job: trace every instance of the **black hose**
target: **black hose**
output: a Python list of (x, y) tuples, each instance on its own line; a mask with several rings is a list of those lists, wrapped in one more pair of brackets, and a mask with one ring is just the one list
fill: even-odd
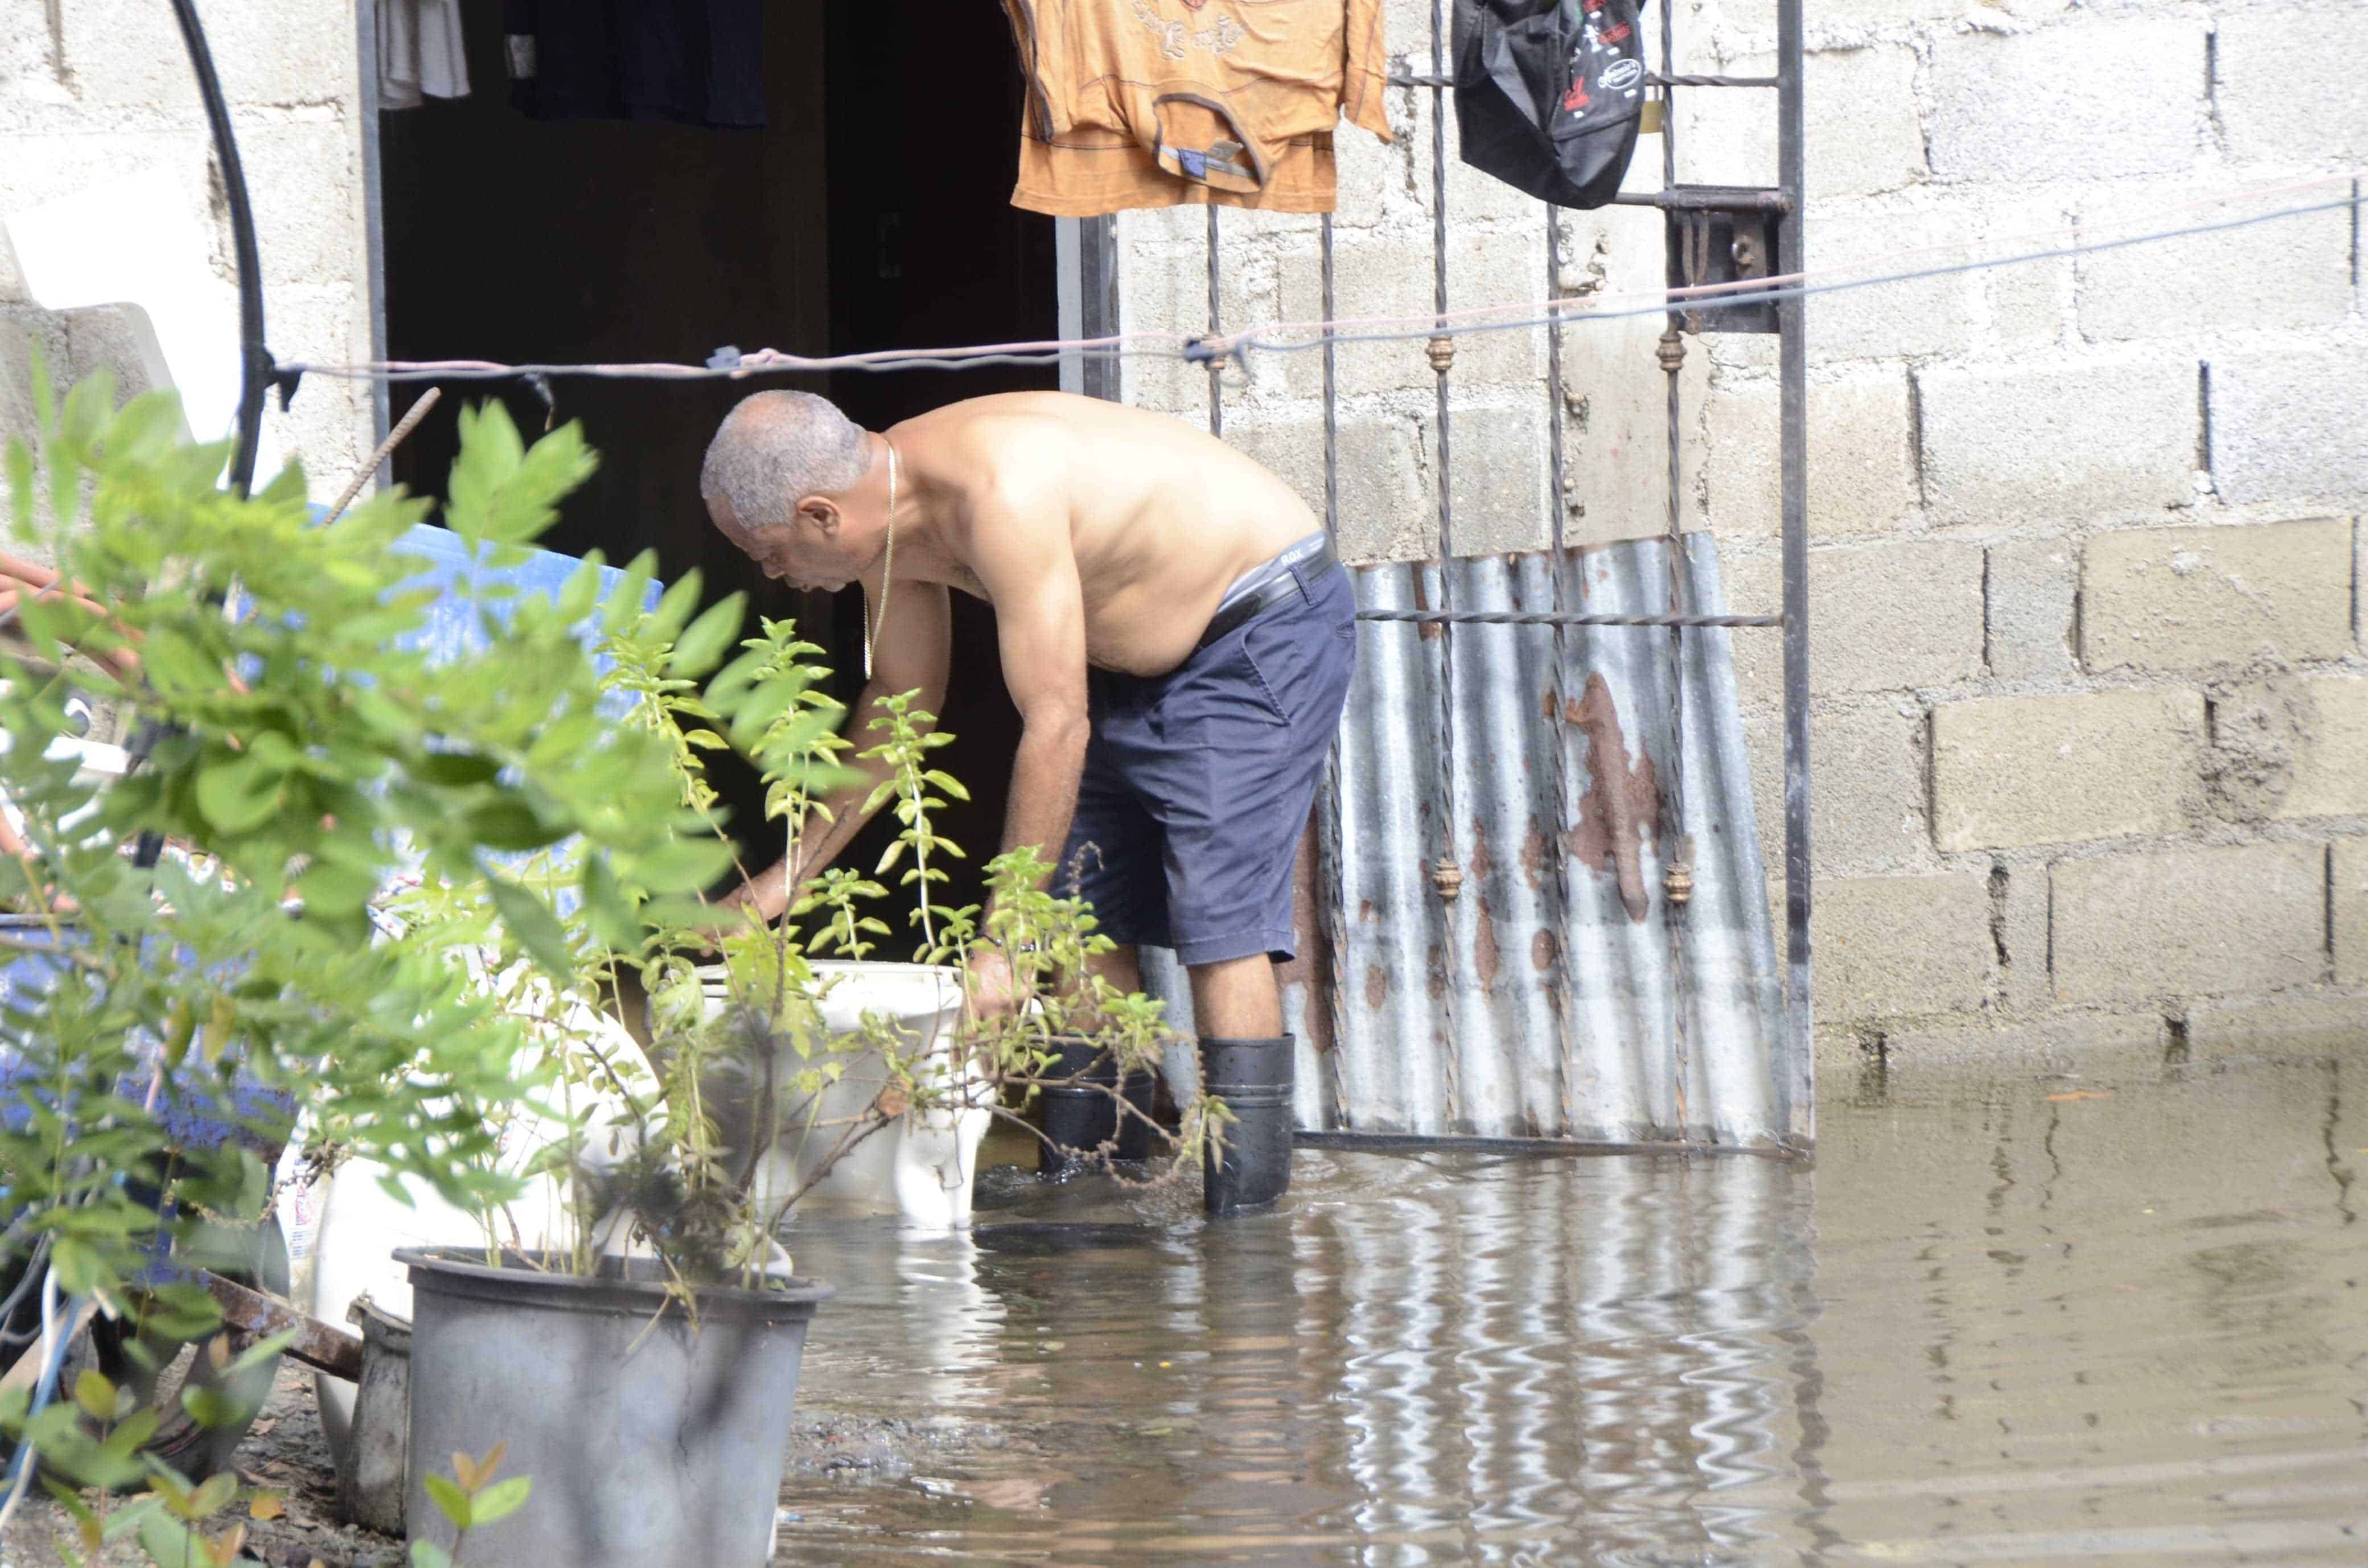
[(242, 384), (230, 478), (233, 492), (243, 496), (249, 492), (256, 462), (264, 397), (275, 366), (266, 347), (259, 249), (247, 187), (223, 93), (194, 0), (172, 0), (202, 98), (224, 185), (233, 233), (239, 294)]

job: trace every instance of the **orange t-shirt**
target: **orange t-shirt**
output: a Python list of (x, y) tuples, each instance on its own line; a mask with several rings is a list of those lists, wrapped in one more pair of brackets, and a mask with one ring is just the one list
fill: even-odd
[(1208, 203), (1289, 211), (1330, 211), (1336, 205), (1332, 127), (1341, 116), (1388, 141), (1382, 0), (1005, 0), (1029, 85), (1014, 205), (1059, 216), (1096, 216), (1125, 209)]

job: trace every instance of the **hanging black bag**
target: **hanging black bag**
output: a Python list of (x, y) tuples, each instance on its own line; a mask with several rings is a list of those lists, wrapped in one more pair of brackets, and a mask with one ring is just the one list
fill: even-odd
[(1632, 157), (1646, 97), (1646, 73), (1638, 29), (1642, 0), (1454, 0), (1455, 102), (1463, 161), (1541, 199), (1577, 209), (1598, 208), (1616, 194)]

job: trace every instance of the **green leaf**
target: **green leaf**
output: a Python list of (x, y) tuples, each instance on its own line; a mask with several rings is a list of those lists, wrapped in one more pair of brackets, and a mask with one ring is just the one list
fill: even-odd
[(182, 1406), (199, 1426), (211, 1429), (229, 1428), (251, 1417), (256, 1407), (237, 1400), (219, 1388), (194, 1383), (183, 1388), (181, 1398)]
[(214, 827), (228, 834), (246, 834), (270, 821), (279, 809), (287, 773), (250, 752), (207, 766), (197, 777), (196, 798), (199, 809)]
[(411, 1541), (409, 1550), (411, 1568), (453, 1568), (452, 1559), (445, 1549), (423, 1539), (416, 1539)]
[(649, 587), (655, 576), (657, 558), (655, 551), (645, 550), (626, 567), (624, 576), (610, 595), (603, 613), (602, 631), (613, 635), (621, 631), (643, 613), (643, 605)]
[(736, 591), (702, 612), (677, 639), (666, 664), (668, 674), (691, 679), (704, 675), (717, 664), (735, 638), (745, 616), (746, 594)]
[(468, 813), (464, 826), (475, 843), (497, 852), (528, 852), (546, 846), (567, 835), (564, 830), (548, 826), (524, 799), (515, 794), (507, 794), (476, 807)]
[(188, 1506), (194, 1518), (209, 1517), (232, 1502), (239, 1484), (239, 1478), (233, 1472), (226, 1471), (211, 1476), (195, 1489)]
[(458, 787), (490, 783), (498, 776), (501, 767), (499, 759), (475, 753), (438, 751), (427, 753), (412, 764), (411, 771), (416, 777), (431, 784)]
[(476, 1494), (469, 1502), (472, 1528), (482, 1528), (513, 1513), (528, 1500), (531, 1486), (531, 1478), (525, 1476), (515, 1476), (493, 1483)]
[(376, 890), (380, 880), (372, 869), (324, 859), (316, 861), (294, 884), (309, 912), (330, 918), (358, 915), (365, 908), (370, 896)]
[(664, 593), (645, 629), (645, 635), (656, 642), (670, 642), (677, 639), (699, 602), (701, 590), (701, 574), (694, 568), (674, 584)]
[(639, 951), (644, 933), (605, 855), (595, 853), (585, 858), (582, 883), (586, 918), (595, 937), (607, 947), (621, 954)]
[(679, 838), (632, 858), (624, 868), (625, 874), (647, 891), (658, 893), (685, 892), (706, 888), (731, 864), (734, 852), (731, 844), (715, 838)]
[(78, 1374), (74, 1386), (74, 1397), (77, 1405), (94, 1421), (104, 1423), (112, 1421), (116, 1413), (118, 1391), (114, 1383), (96, 1369), (86, 1368)]
[(193, 1533), (166, 1511), (157, 1510), (149, 1513), (140, 1520), (138, 1538), (142, 1548), (160, 1568), (179, 1568), (199, 1563), (204, 1560), (201, 1547)]
[(505, 926), (536, 960), (553, 975), (564, 976), (572, 972), (574, 959), (564, 929), (551, 908), (530, 892), (485, 869), (486, 889)]
[(453, 1480), (431, 1472), (423, 1478), (426, 1490), (438, 1508), (457, 1529), (465, 1530), (471, 1528), (473, 1520), (471, 1498)]

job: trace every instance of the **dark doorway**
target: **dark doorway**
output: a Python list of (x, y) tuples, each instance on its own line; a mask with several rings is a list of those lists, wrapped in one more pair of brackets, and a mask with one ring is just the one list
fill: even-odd
[[(1054, 335), (1056, 308), (1052, 222), (1008, 206), (1020, 93), (1008, 28), (994, 6), (905, 8), (837, 0), (824, 6), (768, 6), (764, 54), (768, 128), (721, 131), (655, 122), (534, 120), (507, 105), (499, 6), (464, 7), (472, 97), (383, 115), (381, 139), (388, 348), (394, 359), (467, 358), (513, 362), (699, 362), (722, 344), (814, 354)], [(565, 380), (550, 382), (551, 403), (518, 382), (447, 385), (445, 401), (394, 457), (394, 476), (415, 493), (440, 497), (456, 448), (459, 405), (498, 396), (529, 437), (552, 419), (581, 421), (601, 467), (543, 542), (574, 555), (598, 549), (614, 563), (653, 549), (667, 581), (700, 569), (710, 598), (746, 589), (753, 616), (791, 617), (833, 653), (842, 698), (861, 685), (860, 589), (831, 600), (766, 582), (709, 526), (698, 492), (699, 463), (718, 420), (756, 383)], [(954, 667), (945, 724), (961, 737), (945, 762), (974, 792), (945, 825), (980, 866), (996, 848), (1017, 722), (1002, 686), (990, 613), (957, 594)], [(1056, 384), (1051, 369), (1000, 369), (766, 381), (825, 392), (873, 429), (959, 397)], [(714, 773), (752, 865), (779, 855), (749, 772), (721, 759)], [(869, 867), (886, 831), (877, 824), (848, 860)], [(391, 413), (398, 418), (421, 389), (396, 386)]]

